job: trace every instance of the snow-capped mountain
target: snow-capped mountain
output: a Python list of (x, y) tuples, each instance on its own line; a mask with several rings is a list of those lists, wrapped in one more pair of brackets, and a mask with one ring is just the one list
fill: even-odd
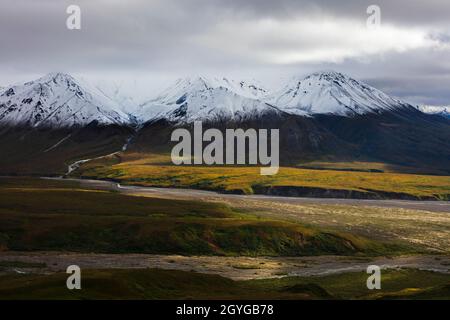
[(450, 106), (433, 106), (421, 105), (423, 106), (419, 106), (416, 108), (422, 112), (429, 114), (444, 116), (445, 117), (450, 118)]
[[(225, 78), (217, 78), (197, 77), (180, 79), (153, 99), (140, 105), (133, 95), (125, 94), (121, 86), (110, 82), (91, 86), (87, 82), (62, 73), (51, 73), (32, 82), (0, 88), (0, 124), (61, 127), (83, 126), (95, 121), (102, 124), (113, 124), (134, 125), (162, 118), (175, 122), (191, 122), (197, 120), (234, 120), (239, 121), (251, 119), (271, 112), (284, 113), (309, 117), (318, 114), (329, 114), (347, 116), (397, 110), (411, 106), (359, 81), (340, 73), (331, 71), (315, 73), (303, 78), (294, 78), (281, 90), (271, 93), (262, 86), (253, 82), (237, 81)], [(443, 115), (449, 117), (450, 113), (449, 107), (436, 107), (424, 106), (417, 108), (423, 112)]]
[(195, 77), (182, 79), (177, 80), (174, 85), (165, 90), (158, 96), (142, 105), (138, 116), (143, 122), (160, 118), (165, 118), (171, 121), (184, 122), (191, 122), (197, 120), (214, 120), (221, 119), (240, 120), (249, 118), (263, 114), (270, 111), (279, 111), (258, 98), (267, 94), (267, 91), (261, 87), (243, 81), (239, 82), (224, 78), (220, 79), (216, 78)]
[(347, 116), (391, 110), (407, 106), (407, 104), (384, 93), (364, 83), (337, 72), (331, 71), (314, 73), (304, 78), (294, 78), (281, 90), (271, 95), (268, 98), (267, 102), (290, 114), (304, 115), (321, 114), (333, 114)]
[[(5, 156), (1, 158), (0, 171), (7, 174), (21, 172), (41, 174), (45, 172), (66, 172), (68, 163), (76, 159), (89, 159), (126, 149), (130, 152), (158, 152), (170, 146), (173, 125), (190, 127), (190, 123), (196, 120), (211, 122), (218, 121), (217, 127), (222, 129), (233, 119), (245, 128), (250, 127), (257, 129), (280, 128), (280, 160), (289, 166), (313, 159), (334, 159), (340, 161), (373, 161), (414, 166), (418, 168), (434, 168), (450, 172), (448, 161), (450, 154), (450, 123), (416, 110), (410, 105), (387, 95), (363, 83), (336, 72), (322, 72), (289, 82), (283, 90), (271, 94), (261, 86), (250, 83), (220, 78), (197, 77), (179, 80), (155, 98), (134, 109), (134, 100), (124, 98), (122, 87), (109, 87), (112, 91), (93, 86), (63, 73), (53, 73), (33, 81), (0, 89), (0, 148)], [(420, 109), (428, 113), (448, 110), (428, 108)], [(94, 121), (103, 124), (120, 124), (112, 126), (89, 126)], [(171, 123), (154, 120), (165, 118)], [(40, 130), (28, 130), (31, 125)], [(77, 130), (66, 130), (71, 127)]]
[(95, 88), (66, 74), (60, 73), (51, 73), (45, 76), (33, 81), (18, 85), (11, 86), (0, 92), (0, 124), (19, 125), (26, 125), (36, 127), (42, 126), (55, 127), (62, 127), (83, 126), (95, 121), (101, 124), (127, 124), (131, 120), (121, 109), (118, 103), (112, 100)]

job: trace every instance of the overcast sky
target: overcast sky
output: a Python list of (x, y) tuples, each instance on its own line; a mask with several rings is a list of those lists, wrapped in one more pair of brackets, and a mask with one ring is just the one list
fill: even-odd
[[(0, 85), (29, 80), (54, 71), (66, 72), (93, 81), (115, 81), (129, 91), (136, 90), (141, 95), (153, 95), (176, 78), (192, 75), (210, 75), (247, 79), (258, 79), (269, 86), (277, 85), (280, 80), (321, 70), (336, 70), (365, 81), (388, 93), (418, 104), (450, 105), (450, 0), (349, 0), (345, 1), (327, 0), (316, 1), (302, 0), (100, 0), (0, 0)], [(72, 3), (81, 7), (81, 30), (66, 29), (67, 8)], [(381, 9), (381, 28), (374, 30), (366, 28), (367, 6), (377, 4)]]

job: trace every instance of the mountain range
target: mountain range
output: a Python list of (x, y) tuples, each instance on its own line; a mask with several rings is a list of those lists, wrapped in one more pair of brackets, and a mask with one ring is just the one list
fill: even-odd
[(256, 82), (238, 81), (225, 78), (196, 77), (180, 79), (155, 97), (138, 104), (132, 96), (123, 95), (118, 88), (111, 90), (94, 86), (64, 73), (52, 73), (33, 81), (0, 88), (0, 146), (4, 155), (0, 162), (0, 173), (17, 173), (50, 174), (63, 172), (71, 162), (103, 155), (121, 150), (126, 146), (132, 152), (168, 151), (171, 145), (170, 134), (175, 126), (191, 129), (193, 121), (202, 120), (207, 126), (216, 127), (223, 130), (234, 127), (253, 128), (280, 128), (281, 162), (286, 165), (295, 165), (300, 162), (314, 160), (351, 160), (382, 161), (387, 163), (408, 165), (428, 171), (438, 169), (450, 173), (450, 123), (447, 108), (437, 112), (433, 109), (413, 106), (341, 73), (330, 71), (314, 73), (304, 78), (293, 78), (279, 90), (269, 90)]
[[(24, 125), (34, 127), (51, 127), (55, 128), (79, 126), (85, 126), (94, 121), (104, 125), (116, 124), (121, 125), (136, 125), (159, 119), (187, 123), (200, 120), (228, 119), (238, 121), (252, 118), (269, 112), (276, 112), (304, 116), (312, 116), (320, 114), (337, 115), (349, 117), (371, 113), (375, 114), (389, 111), (393, 112), (413, 106), (341, 73), (330, 71), (315, 73), (303, 78), (293, 78), (280, 90), (270, 91), (259, 84), (220, 78), (195, 77), (180, 79), (155, 97), (142, 103), (137, 102), (132, 96), (123, 95), (120, 91), (120, 87), (95, 86), (64, 73), (52, 73), (33, 81), (0, 89), (0, 125)], [(429, 114), (450, 117), (450, 107), (424, 106), (416, 106), (417, 110)]]

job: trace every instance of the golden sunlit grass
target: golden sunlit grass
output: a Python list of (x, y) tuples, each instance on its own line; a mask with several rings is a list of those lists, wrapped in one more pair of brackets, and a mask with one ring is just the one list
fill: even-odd
[(309, 162), (303, 162), (296, 165), (300, 168), (311, 169), (324, 169), (335, 170), (350, 171), (383, 172), (389, 172), (396, 173), (401, 172), (406, 173), (414, 169), (403, 166), (394, 165), (378, 162), (376, 162), (346, 161), (331, 162), (325, 161), (311, 161)]
[(337, 190), (352, 190), (362, 192), (378, 191), (382, 192), (403, 193), (418, 197), (432, 197), (440, 199), (448, 199), (450, 195), (450, 176), (441, 176), (378, 172), (368, 172), (306, 169), (287, 167), (282, 167), (277, 175), (271, 176), (261, 176), (259, 167), (187, 166), (176, 166), (171, 164), (168, 155), (152, 155), (132, 154), (124, 156), (104, 158), (84, 164), (77, 173), (84, 177), (104, 179), (112, 179), (138, 185), (166, 187), (195, 188), (231, 192), (239, 192), (249, 194), (254, 192), (255, 187), (279, 186), (296, 187), (307, 187)]

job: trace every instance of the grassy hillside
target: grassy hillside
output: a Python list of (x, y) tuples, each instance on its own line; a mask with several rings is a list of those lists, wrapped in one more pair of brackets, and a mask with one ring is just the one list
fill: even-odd
[[(301, 162), (296, 165), (296, 167), (305, 169), (320, 170), (352, 171), (362, 172), (395, 173), (418, 173), (418, 168), (415, 168), (379, 162), (348, 161), (311, 161), (307, 162)], [(437, 170), (434, 174), (442, 174), (444, 173)]]
[[(258, 167), (171, 166), (169, 156), (158, 154), (126, 154), (101, 159), (84, 164), (75, 174), (87, 178), (111, 179), (137, 185), (167, 187), (194, 188), (246, 194), (257, 193), (265, 193), (285, 195), (325, 196), (338, 197), (422, 199), (433, 199), (450, 200), (450, 176), (441, 176), (408, 174), (388, 172), (369, 172), (305, 169), (290, 167), (282, 167), (277, 175), (271, 176), (261, 176)], [(350, 168), (351, 164), (346, 164), (346, 169)], [(357, 167), (361, 167), (361, 163), (357, 163)], [(381, 164), (375, 164), (378, 169)]]
[(281, 291), (296, 292), (309, 291), (314, 287), (323, 289), (332, 297), (344, 299), (450, 299), (450, 282), (449, 275), (439, 273), (409, 269), (401, 269), (397, 270), (382, 270), (382, 289), (371, 291), (367, 289), (366, 282), (368, 275), (364, 272), (359, 272), (309, 277), (290, 277), (275, 279), (253, 280), (247, 281), (260, 288), (270, 288), (277, 289)]
[(67, 290), (65, 284), (68, 274), (60, 273), (49, 275), (8, 275), (0, 276), (0, 299), (157, 299), (251, 299), (255, 300), (274, 299), (427, 299), (450, 299), (450, 284), (448, 280), (448, 275), (416, 270), (397, 270), (383, 271), (382, 290), (371, 291), (366, 288), (367, 273), (350, 273), (320, 277), (296, 277), (277, 279), (242, 281), (235, 281), (215, 275), (209, 275), (190, 272), (149, 269), (145, 270), (82, 270), (82, 290)]
[(193, 255), (285, 255), (289, 256), (334, 254), (341, 255), (379, 255), (412, 251), (395, 243), (382, 243), (342, 232), (305, 226), (297, 223), (272, 219), (258, 218), (248, 213), (243, 213), (222, 204), (191, 201), (136, 197), (98, 190), (81, 189), (72, 182), (44, 181), (37, 179), (0, 179), (0, 248), (4, 250), (62, 250), (84, 252), (126, 253), (130, 252)]
[(0, 148), (2, 151), (2, 157), (0, 157), (0, 175), (61, 175), (67, 172), (68, 165), (80, 159), (93, 158), (111, 153), (120, 150), (132, 132), (129, 128), (114, 126), (101, 126), (94, 123), (82, 128), (64, 129), (55, 130), (47, 128), (24, 128), (16, 127), (10, 128), (4, 127), (0, 127)]

